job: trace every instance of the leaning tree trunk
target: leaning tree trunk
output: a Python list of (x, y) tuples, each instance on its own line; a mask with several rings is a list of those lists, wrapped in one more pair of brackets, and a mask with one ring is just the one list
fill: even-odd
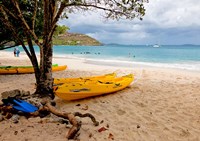
[(41, 46), (40, 44), (40, 77), (35, 79), (40, 79), (38, 80), (37, 81), (37, 85), (36, 92), (42, 96), (50, 96), (53, 100), (54, 96), (53, 91), (53, 87), (52, 68), (52, 57), (53, 51), (52, 46), (53, 48), (52, 38), (53, 32), (55, 29), (55, 25), (57, 25), (53, 22), (55, 17), (55, 1), (52, 1), (44, 0), (44, 6), (43, 4), (44, 12), (44, 23), (43, 28), (44, 26), (43, 33), (43, 42)]
[(36, 92), (34, 93), (39, 94), (40, 94), (41, 97), (45, 97), (48, 96), (53, 99), (54, 97), (53, 90), (53, 86), (52, 69), (52, 57), (53, 53), (52, 49), (53, 45), (52, 44), (52, 40), (51, 42), (44, 44), (40, 50), (40, 73), (39, 78), (35, 78), (39, 80), (37, 80)]

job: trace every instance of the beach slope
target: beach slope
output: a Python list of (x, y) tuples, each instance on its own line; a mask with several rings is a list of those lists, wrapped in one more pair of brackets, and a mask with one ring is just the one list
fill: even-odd
[[(55, 99), (59, 110), (67, 112), (74, 112), (89, 113), (93, 114), (100, 123), (100, 125), (96, 127), (93, 125), (89, 118), (82, 119), (82, 126), (79, 132), (81, 134), (77, 137), (82, 141), (111, 141), (109, 140), (121, 141), (200, 141), (200, 98), (199, 94), (200, 88), (200, 73), (188, 71), (156, 68), (147, 68), (119, 67), (103, 66), (88, 64), (82, 60), (67, 58), (54, 58), (52, 62), (61, 65), (67, 64), (68, 68), (67, 70), (53, 73), (53, 77), (61, 78), (62, 77), (74, 77), (100, 75), (115, 71), (119, 76), (131, 73), (135, 74), (136, 82), (131, 85), (127, 88), (121, 91), (112, 94), (74, 101), (65, 101), (57, 97)], [(10, 120), (5, 120), (0, 123), (0, 141), (7, 141), (15, 140), (19, 141), (66, 141), (65, 137), (70, 125), (66, 125), (55, 122), (54, 118), (30, 118), (28, 119), (20, 117), (19, 123), (15, 124)], [(0, 93), (11, 90), (18, 89), (22, 89), (26, 91), (34, 92), (34, 85), (35, 81), (34, 74), (25, 74), (23, 75), (0, 75)], [(9, 52), (0, 51), (0, 65), (30, 65), (31, 63), (25, 55), (20, 54), (20, 57), (15, 57)], [(103, 126), (107, 130), (99, 132)]]

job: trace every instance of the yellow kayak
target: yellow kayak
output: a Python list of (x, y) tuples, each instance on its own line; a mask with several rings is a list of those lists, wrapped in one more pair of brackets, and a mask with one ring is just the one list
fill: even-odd
[(130, 85), (134, 78), (133, 74), (128, 74), (130, 75), (121, 76), (123, 77), (113, 78), (114, 79), (107, 81), (106, 79), (104, 82), (100, 81), (87, 82), (83, 83), (84, 82), (79, 83), (77, 82), (69, 83), (65, 83), (59, 86), (54, 87), (54, 93), (59, 97), (62, 99), (67, 100), (76, 100), (85, 98), (90, 97), (106, 94), (113, 93), (121, 90), (125, 88)]
[[(23, 74), (30, 73), (34, 73), (34, 71), (33, 67), (27, 66), (10, 66), (8, 67), (0, 67), (0, 74)], [(66, 69), (67, 67), (66, 65), (62, 66), (54, 65), (53, 67), (52, 65), (52, 70), (53, 72), (57, 71), (61, 71)]]
[(70, 78), (54, 78), (54, 83), (55, 85), (59, 85), (64, 83), (75, 82), (81, 82), (92, 81), (96, 80), (113, 79), (115, 76), (116, 78), (116, 73), (109, 73), (111, 74), (107, 74), (98, 76), (84, 77)]

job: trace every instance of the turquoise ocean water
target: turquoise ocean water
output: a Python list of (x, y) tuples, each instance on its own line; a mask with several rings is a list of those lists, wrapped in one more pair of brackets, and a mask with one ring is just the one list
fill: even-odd
[[(100, 65), (107, 65), (122, 66), (131, 67), (138, 66), (145, 67), (145, 66), (149, 67), (154, 66), (152, 67), (172, 68), (189, 70), (200, 71), (200, 45), (163, 45), (159, 48), (155, 48), (150, 45), (106, 45), (102, 46), (54, 46), (54, 57), (57, 57), (83, 59), (88, 63)], [(36, 46), (36, 52), (38, 49)], [(20, 50), (23, 51), (22, 47)]]

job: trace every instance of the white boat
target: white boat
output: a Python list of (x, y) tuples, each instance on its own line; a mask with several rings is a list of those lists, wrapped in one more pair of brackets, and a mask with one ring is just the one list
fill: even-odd
[(156, 48), (160, 47), (160, 45), (156, 44), (154, 44), (153, 47)]

